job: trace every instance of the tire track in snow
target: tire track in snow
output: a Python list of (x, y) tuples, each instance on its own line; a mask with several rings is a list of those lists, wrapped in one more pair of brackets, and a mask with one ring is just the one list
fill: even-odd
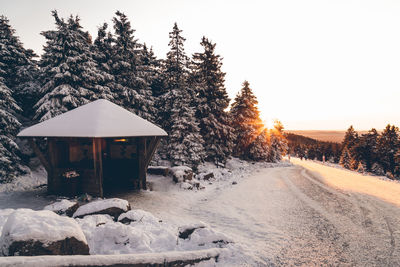
[[(353, 231), (348, 231), (346, 235), (352, 242), (350, 243), (351, 255), (358, 266), (400, 266), (400, 252), (396, 245), (400, 235), (399, 227), (400, 223), (399, 211), (399, 207), (369, 195), (343, 189), (337, 187), (335, 181), (336, 177), (329, 175), (329, 186), (323, 182), (325, 178), (323, 170), (329, 172), (329, 167), (323, 167), (323, 169), (319, 168), (315, 178), (313, 174), (308, 174), (308, 169), (301, 172), (304, 177), (322, 189), (319, 193), (328, 192), (333, 193), (338, 196), (337, 201), (343, 200), (352, 203), (354, 208), (350, 209), (345, 209), (343, 215), (339, 214), (345, 226), (353, 228)], [(325, 198), (329, 201), (335, 201), (329, 193)], [(316, 191), (308, 192), (305, 189), (307, 195), (312, 195)], [(329, 203), (324, 204), (322, 201), (321, 205), (329, 208)], [(346, 222), (346, 217), (354, 222), (352, 223)], [(355, 181), (362, 183), (365, 182), (361, 179)], [(335, 185), (331, 189), (330, 184)], [(355, 176), (360, 175), (355, 172)], [(368, 184), (363, 184), (364, 188)], [(358, 216), (358, 220), (354, 220)], [(295, 180), (295, 177), (290, 178)], [(354, 179), (350, 176), (349, 179)]]

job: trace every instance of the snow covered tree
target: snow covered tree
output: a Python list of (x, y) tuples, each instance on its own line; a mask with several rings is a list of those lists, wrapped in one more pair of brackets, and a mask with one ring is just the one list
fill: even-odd
[(93, 54), (93, 58), (96, 63), (98, 68), (103, 74), (103, 78), (97, 84), (109, 88), (106, 92), (108, 94), (104, 94), (97, 98), (102, 98), (114, 102), (114, 95), (111, 90), (116, 87), (115, 83), (115, 79), (113, 75), (112, 68), (113, 48), (113, 44), (114, 40), (112, 35), (110, 31), (107, 31), (108, 24), (104, 23), (103, 25), (98, 28), (98, 33), (92, 47)]
[(67, 21), (59, 17), (55, 10), (52, 14), (55, 20), (57, 29), (43, 32), (41, 33), (47, 39), (42, 58), (40, 63), (41, 69), (42, 93), (43, 96), (36, 105), (37, 110), (35, 118), (43, 121), (96, 99), (101, 98), (106, 98), (111, 95), (110, 89), (102, 84), (107, 74), (99, 70), (92, 56), (91, 49), (91, 36), (86, 32), (82, 31), (78, 17), (70, 16)]
[(185, 40), (181, 35), (181, 31), (175, 22), (172, 32), (169, 33), (170, 40), (169, 44), (170, 50), (167, 54), (167, 58), (164, 63), (164, 72), (166, 91), (160, 98), (160, 119), (159, 124), (168, 132), (169, 136), (162, 144), (159, 153), (162, 158), (171, 160), (174, 165), (178, 165), (182, 164), (195, 167), (203, 160), (205, 155), (203, 145), (204, 141), (201, 135), (192, 105), (193, 101), (193, 89), (189, 88), (188, 79), (189, 72), (188, 67), (188, 58), (185, 53), (183, 45)]
[(250, 160), (259, 161), (266, 161), (268, 160), (271, 153), (270, 148), (271, 150), (270, 140), (268, 140), (268, 138), (269, 134), (267, 129), (264, 129), (249, 146), (248, 153), (248, 157)]
[(394, 173), (396, 165), (395, 158), (396, 154), (400, 148), (399, 129), (393, 125), (391, 126), (389, 123), (379, 137), (377, 144), (377, 151), (380, 165), (383, 167), (384, 172), (389, 172)]
[(220, 56), (215, 54), (215, 44), (203, 36), (201, 43), (204, 50), (202, 53), (195, 53), (193, 56), (194, 66), (192, 75), (196, 93), (196, 97), (194, 101), (196, 102), (196, 116), (199, 121), (200, 132), (204, 140), (204, 144), (207, 155), (207, 160), (214, 161), (216, 164), (221, 163), (225, 163), (227, 157), (232, 153), (233, 142), (233, 130), (229, 125), (228, 114), (224, 111), (229, 105), (230, 100), (228, 96), (224, 85), (225, 79), (225, 73), (221, 71), (222, 64), (222, 60)]
[(152, 97), (151, 87), (147, 82), (141, 67), (142, 61), (142, 46), (133, 35), (135, 31), (131, 26), (130, 22), (125, 14), (118, 11), (113, 19), (115, 34), (115, 43), (113, 47), (112, 71), (115, 78), (116, 86), (114, 89), (115, 98), (115, 102), (133, 112), (143, 118), (153, 122), (155, 121), (154, 106), (154, 100)]
[(168, 139), (167, 154), (168, 158), (172, 163), (174, 165), (184, 165), (195, 168), (203, 161), (205, 156), (202, 137), (199, 132), (198, 124), (194, 119), (194, 110), (187, 103), (188, 95), (178, 91), (180, 89), (173, 89), (171, 93), (174, 97), (173, 107), (171, 111), (171, 127), (168, 133), (169, 134)]
[(367, 132), (369, 133), (363, 134), (359, 137), (359, 139), (354, 148), (355, 153), (357, 158), (361, 161), (365, 163), (366, 170), (370, 170), (372, 166), (372, 164), (378, 160), (377, 155), (377, 142), (379, 137), (379, 133), (374, 128)]
[(281, 160), (283, 155), (285, 154), (288, 149), (288, 144), (287, 140), (284, 136), (283, 133), (283, 129), (284, 129), (283, 125), (279, 120), (275, 120), (274, 124), (274, 128), (270, 130), (270, 132), (269, 137), (270, 135), (269, 146), (270, 146), (269, 151), (268, 161), (273, 162), (277, 162)]
[(355, 145), (357, 141), (358, 137), (358, 135), (356, 131), (354, 129), (352, 125), (347, 129), (347, 130), (345, 134), (344, 141), (343, 139), (342, 144), (343, 148), (346, 147), (351, 150)]
[(339, 162), (339, 164), (345, 168), (350, 169), (352, 169), (352, 165), (354, 165), (354, 160), (347, 146), (343, 148), (341, 156)]
[(235, 145), (233, 154), (241, 158), (246, 159), (250, 159), (249, 151), (251, 143), (262, 133), (264, 127), (261, 120), (259, 116), (259, 112), (257, 106), (258, 102), (250, 87), (248, 82), (245, 81), (242, 88), (235, 98), (230, 110), (231, 124), (234, 130), (235, 138)]
[(23, 115), (29, 117), (32, 113), (32, 107), (37, 101), (39, 86), (37, 79), (38, 70), (36, 61), (32, 58), (37, 57), (31, 49), (25, 49), (19, 39), (15, 34), (15, 30), (10, 26), (9, 21), (5, 16), (0, 16), (0, 62), (2, 65), (2, 72), (1, 76), (5, 85), (11, 90), (13, 97), (17, 103), (18, 106), (22, 107), (24, 112)]
[[(17, 176), (25, 172), (21, 164), (21, 160), (19, 156), (19, 150), (18, 146), (14, 141), (21, 125), (15, 115), (17, 113), (21, 111), (19, 107), (16, 103), (11, 94), (11, 90), (4, 84), (4, 80), (0, 75), (0, 183), (8, 182)], [(0, 63), (0, 74), (3, 74), (2, 63)]]

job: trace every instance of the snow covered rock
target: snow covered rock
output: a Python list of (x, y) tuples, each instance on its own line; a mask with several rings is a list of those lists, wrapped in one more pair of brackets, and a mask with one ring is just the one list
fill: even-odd
[(179, 238), (185, 239), (189, 238), (192, 233), (197, 229), (201, 228), (205, 228), (207, 226), (203, 223), (200, 223), (196, 224), (192, 224), (179, 227)]
[(7, 220), (3, 227), (2, 234), (0, 238), (0, 249), (2, 254), (6, 256), (17, 256), (52, 255), (89, 255), (89, 250), (86, 239), (81, 229), (75, 220), (67, 217), (60, 216), (51, 211), (46, 210), (40, 211), (35, 211), (28, 209), (18, 209), (9, 215)]
[(63, 199), (63, 200), (53, 203), (44, 207), (44, 210), (49, 210), (54, 212), (58, 214), (59, 215), (66, 215), (70, 217), (74, 214), (77, 209), (78, 209), (79, 205), (77, 202), (70, 201), (66, 199)]
[(109, 199), (100, 199), (86, 204), (79, 207), (73, 215), (74, 218), (83, 218), (84, 216), (96, 214), (107, 214), (111, 216), (116, 220), (119, 216), (121, 214), (131, 209), (129, 202), (125, 200), (117, 198), (113, 198)]
[(191, 168), (186, 166), (175, 166), (170, 169), (173, 179), (173, 181), (177, 183), (181, 182), (185, 182), (189, 180), (192, 180), (193, 176), (193, 172)]
[(150, 213), (140, 209), (135, 209), (137, 210), (131, 210), (127, 212), (120, 215), (118, 219), (118, 221), (124, 224), (137, 223), (143, 223), (156, 224), (160, 222), (160, 220)]
[(205, 224), (200, 222), (200, 223), (191, 224), (179, 227), (179, 239), (180, 237), (179, 246), (187, 250), (198, 249), (199, 247), (206, 248), (219, 247), (223, 247), (228, 244), (233, 242), (232, 240), (220, 232), (216, 231), (209, 227)]

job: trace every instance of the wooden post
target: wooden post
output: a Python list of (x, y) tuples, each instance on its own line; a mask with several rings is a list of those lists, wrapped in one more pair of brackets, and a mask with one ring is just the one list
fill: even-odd
[(145, 168), (147, 173), (147, 168), (150, 163), (150, 162), (153, 157), (157, 147), (161, 140), (161, 139), (162, 138), (157, 136), (152, 138), (147, 149), (146, 159), (145, 164), (146, 167)]
[(57, 175), (56, 169), (57, 167), (57, 157), (56, 152), (57, 154), (57, 149), (54, 138), (47, 138), (48, 154), (50, 168), (50, 172), (48, 174), (48, 193), (52, 194), (56, 194), (60, 192), (61, 186), (60, 176), (59, 178)]
[(103, 197), (103, 178), (102, 157), (102, 147), (101, 145), (102, 143), (100, 138), (94, 138), (92, 139), (93, 149), (93, 159), (94, 173), (95, 181), (94, 181), (97, 188), (97, 192), (100, 197)]
[(138, 162), (139, 164), (138, 165), (139, 171), (138, 169), (139, 183), (139, 189), (143, 189), (145, 190), (147, 189), (146, 182), (146, 165), (145, 167), (146, 161), (146, 138), (144, 137), (138, 137), (137, 140), (137, 144)]

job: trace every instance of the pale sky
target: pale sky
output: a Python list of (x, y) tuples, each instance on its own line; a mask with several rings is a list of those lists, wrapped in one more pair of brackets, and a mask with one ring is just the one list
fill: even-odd
[(224, 59), (223, 69), (226, 73), (226, 88), (232, 100), (241, 87), (242, 82), (247, 79), (259, 101), (259, 107), (263, 119), (268, 120), (276, 118), (282, 121), (286, 129), (319, 130), (343, 130), (352, 124), (358, 130), (366, 130), (374, 127), (381, 130), (388, 122), (400, 127), (400, 1), (379, 0), (373, 1), (334, 0), (330, 1), (318, 0), (241, 1), (193, 0), (180, 1), (154, 0), (139, 1), (73, 0), (66, 1), (50, 0), (0, 0), (0, 13), (7, 16), (26, 47), (41, 53), (45, 40), (39, 33), (55, 27), (50, 11), (56, 8), (63, 17), (73, 14), (80, 16), (82, 25), (95, 38), (98, 26), (105, 22), (112, 26), (111, 19), (117, 9), (124, 12), (129, 18), (139, 40), (153, 47), (157, 56), (164, 59), (168, 48), (168, 34), (176, 21), (186, 39), (185, 48), (188, 55), (201, 51), (200, 41), (203, 34), (217, 44), (217, 51)]

